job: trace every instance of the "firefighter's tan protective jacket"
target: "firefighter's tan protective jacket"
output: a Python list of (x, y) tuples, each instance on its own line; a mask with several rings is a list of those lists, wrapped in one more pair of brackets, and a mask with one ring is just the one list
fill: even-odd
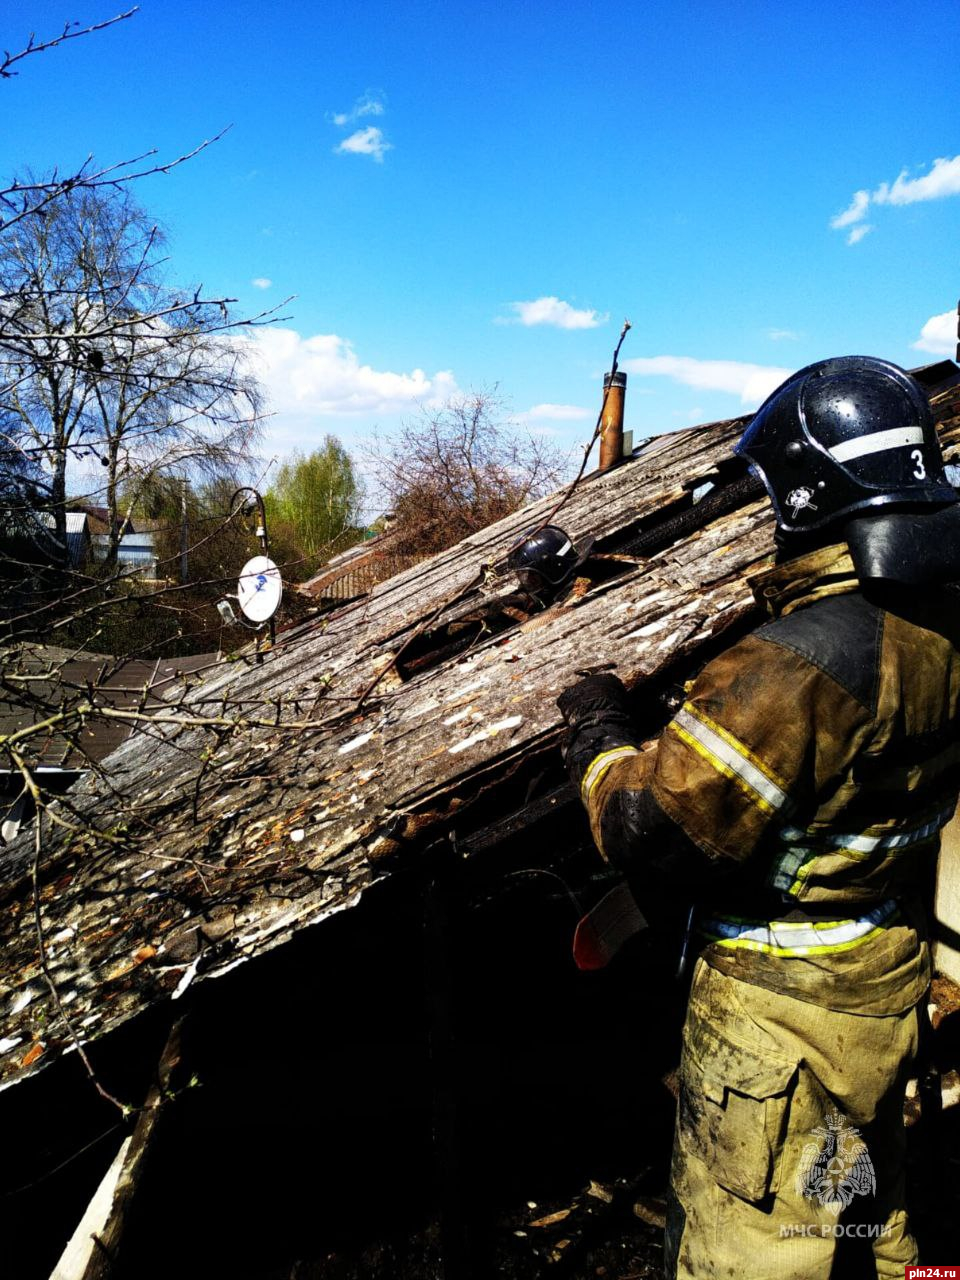
[(716, 867), (741, 867), (725, 891), (704, 894), (700, 922), (707, 964), (730, 976), (839, 1011), (884, 1015), (907, 1010), (921, 998), (930, 978), (929, 952), (916, 902), (921, 879), (939, 845), (939, 831), (953, 814), (960, 785), (960, 607), (960, 598), (945, 587), (868, 597), (861, 591), (845, 546), (828, 547), (767, 571), (751, 584), (774, 618), (708, 664), (687, 688), (685, 701), (653, 751), (617, 744), (596, 756), (582, 776), (581, 789), (596, 843), (616, 863), (624, 843), (636, 838), (623, 818), (627, 793), (642, 792)]

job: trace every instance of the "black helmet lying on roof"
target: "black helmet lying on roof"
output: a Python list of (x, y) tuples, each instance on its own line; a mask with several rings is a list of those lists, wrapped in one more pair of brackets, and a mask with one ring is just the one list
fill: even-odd
[(539, 590), (545, 585), (556, 587), (567, 581), (588, 556), (595, 539), (591, 537), (580, 540), (576, 545), (562, 529), (556, 526), (547, 525), (533, 531), (508, 556), (507, 565), (517, 576), (521, 584), (531, 590)]
[(960, 577), (960, 508), (957, 495), (946, 476), (933, 416), (924, 390), (908, 373), (888, 361), (855, 355), (821, 361), (792, 374), (762, 405), (735, 449), (759, 471), (775, 509), (782, 545), (789, 545), (790, 537), (829, 528), (849, 544), (859, 576), (915, 583)]

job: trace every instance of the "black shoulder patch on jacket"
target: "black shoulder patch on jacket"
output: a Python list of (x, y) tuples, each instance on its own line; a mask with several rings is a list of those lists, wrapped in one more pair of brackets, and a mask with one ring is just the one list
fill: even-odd
[(856, 592), (826, 598), (763, 626), (756, 633), (758, 637), (794, 652), (831, 677), (872, 714), (876, 714), (879, 683), (880, 652), (883, 624), (883, 611)]

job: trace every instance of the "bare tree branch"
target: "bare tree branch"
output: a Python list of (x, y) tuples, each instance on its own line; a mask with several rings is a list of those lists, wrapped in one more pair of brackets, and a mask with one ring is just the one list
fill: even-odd
[(19, 52), (12, 55), (6, 50), (0, 65), (0, 78), (12, 78), (20, 73), (9, 70), (13, 65), (27, 57), (57, 47), (70, 40), (104, 30), (129, 18), (139, 11), (139, 5), (106, 20), (81, 29), (73, 30), (77, 23), (66, 23), (62, 32), (49, 40), (37, 42), (31, 32), (27, 46)]
[(414, 560), (440, 551), (556, 487), (564, 469), (564, 456), (547, 441), (520, 430), (509, 418), (495, 391), (482, 391), (454, 397), (438, 410), (424, 410), (419, 418), (405, 423), (395, 437), (376, 441), (372, 450), (376, 478), (384, 505), (392, 513), (391, 542), (396, 553)]

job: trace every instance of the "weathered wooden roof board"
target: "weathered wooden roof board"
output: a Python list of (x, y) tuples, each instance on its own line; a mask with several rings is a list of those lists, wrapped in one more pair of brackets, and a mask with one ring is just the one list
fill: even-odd
[[(506, 777), (516, 761), (556, 745), (560, 726), (555, 697), (580, 668), (614, 660), (627, 683), (651, 677), (754, 608), (746, 577), (771, 551), (769, 506), (757, 500), (710, 522), (595, 588), (404, 682), (391, 671), (358, 710), (356, 700), (408, 637), (439, 610), (434, 626), (463, 608), (462, 591), (552, 509), (556, 498), (543, 500), (382, 584), (364, 599), (284, 633), (263, 661), (227, 662), (171, 707), (171, 719), (252, 718), (277, 724), (215, 733), (202, 724), (161, 724), (162, 712), (109, 758), (106, 781), (92, 775), (70, 793), (71, 801), (99, 831), (65, 840), (46, 829), (41, 874), (42, 919), (51, 970), (71, 1021), (84, 1037), (96, 1038), (195, 979), (215, 977), (354, 903), (365, 889), (386, 874), (377, 857), (400, 837), (448, 823), (459, 805)], [(572, 535), (614, 539), (688, 500), (692, 487), (727, 457), (746, 420), (738, 418), (656, 438), (624, 466), (584, 481), (556, 519)], [(39, 968), (30, 877), (32, 839), (16, 844), (1, 864), (0, 1088), (38, 1070), (71, 1046)], [(951, 452), (960, 445), (960, 390), (933, 397)], [(512, 578), (481, 588), (492, 592), (514, 590)]]

